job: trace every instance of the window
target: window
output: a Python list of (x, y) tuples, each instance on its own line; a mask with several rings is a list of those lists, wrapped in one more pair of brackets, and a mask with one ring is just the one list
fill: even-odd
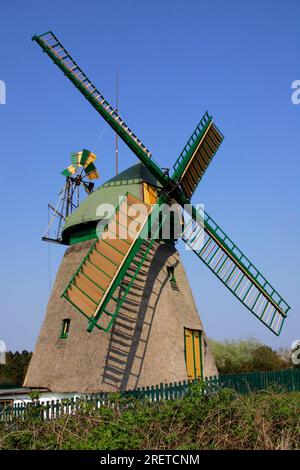
[(171, 286), (173, 290), (179, 290), (177, 284), (174, 271), (174, 266), (167, 266), (167, 271)]
[(62, 326), (60, 338), (63, 339), (67, 339), (68, 337), (70, 326), (70, 319), (64, 319), (62, 323)]
[(198, 379), (203, 377), (202, 352), (201, 335), (202, 331), (184, 328), (184, 343), (185, 359), (187, 371), (188, 378), (189, 380)]
[(174, 273), (174, 267), (172, 266), (168, 266), (167, 269), (168, 275), (171, 283), (173, 282), (177, 282), (176, 281)]

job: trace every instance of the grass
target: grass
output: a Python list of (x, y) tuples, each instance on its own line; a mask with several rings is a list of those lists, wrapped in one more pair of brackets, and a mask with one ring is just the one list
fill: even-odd
[(44, 422), (33, 412), (26, 417), (25, 421), (16, 420), (10, 423), (0, 423), (0, 449), (98, 449), (105, 450), (124, 449), (184, 450), (223, 449), (283, 450), (300, 448), (300, 392), (292, 393), (277, 393), (273, 391), (239, 396), (231, 390), (223, 390), (218, 394), (209, 398), (203, 398), (200, 389), (195, 388), (192, 397), (150, 404), (131, 399), (126, 400), (117, 395), (112, 395), (110, 407), (106, 405), (97, 410), (93, 410), (90, 404), (83, 402), (78, 413), (74, 415), (67, 415), (52, 421)]

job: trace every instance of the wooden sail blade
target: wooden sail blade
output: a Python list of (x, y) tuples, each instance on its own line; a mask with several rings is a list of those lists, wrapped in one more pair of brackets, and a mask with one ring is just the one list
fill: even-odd
[(179, 183), (186, 197), (190, 199), (196, 189), (208, 166), (213, 158), (224, 138), (213, 122), (212, 117), (205, 113), (180, 155), (173, 167), (175, 171), (172, 177), (177, 183)]
[[(120, 282), (120, 273), (123, 267), (128, 267), (133, 258), (134, 248), (140, 248), (142, 243), (138, 242), (139, 236), (151, 210), (151, 206), (136, 198), (129, 194), (127, 194), (104, 229), (101, 238), (96, 239), (89, 251), (81, 263), (62, 295), (69, 301), (83, 314), (89, 319), (91, 325), (90, 330), (95, 326), (106, 331), (111, 327), (113, 315), (106, 312), (105, 307), (111, 298), (111, 294)], [(139, 210), (138, 222), (134, 223), (130, 216), (130, 210), (137, 203)], [(124, 238), (120, 238), (120, 233), (124, 234)], [(101, 323), (97, 322), (101, 319)]]
[(69, 79), (96, 110), (108, 123), (113, 129), (123, 140), (140, 160), (159, 181), (163, 181), (167, 179), (164, 173), (160, 168), (151, 158), (151, 153), (148, 149), (123, 120), (116, 110), (110, 104), (78, 65), (56, 36), (50, 31), (41, 35), (32, 38), (63, 72), (65, 76)]
[(183, 233), (183, 239), (195, 253), (206, 265), (241, 302), (253, 314), (266, 326), (279, 337), (283, 324), (290, 307), (266, 279), (207, 213), (203, 211), (204, 212), (203, 223), (198, 223), (202, 216), (193, 207), (190, 220), (187, 224)]
[[(146, 260), (151, 262), (152, 250), (153, 246), (160, 237), (162, 227), (166, 221), (168, 214), (165, 210), (160, 211), (160, 205), (164, 202), (164, 198), (160, 198), (157, 204), (151, 208), (145, 221), (141, 227), (139, 233), (131, 247), (126, 259), (120, 267), (117, 274), (107, 290), (105, 295), (93, 317), (89, 322), (88, 331), (92, 331), (95, 326), (105, 331), (109, 331), (129, 293), (135, 285), (138, 275)], [(116, 293), (118, 288), (120, 288), (119, 294)]]

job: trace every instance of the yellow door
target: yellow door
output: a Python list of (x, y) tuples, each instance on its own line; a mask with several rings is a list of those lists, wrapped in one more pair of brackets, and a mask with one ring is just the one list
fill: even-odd
[(201, 335), (201, 330), (194, 330), (186, 328), (184, 330), (185, 352), (185, 358), (187, 370), (188, 379), (190, 380), (197, 379), (201, 378), (203, 374), (202, 371), (202, 358)]

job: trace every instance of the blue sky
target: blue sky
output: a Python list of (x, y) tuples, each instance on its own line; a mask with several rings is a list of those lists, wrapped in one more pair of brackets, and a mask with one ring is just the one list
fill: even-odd
[[(287, 346), (300, 337), (299, 292), (299, 244), (300, 234), (299, 203), (300, 107), (291, 103), (291, 83), (300, 77), (300, 30), (299, 21), (300, 5), (298, 1), (275, 2), (267, 0), (187, 1), (90, 1), (85, 4), (77, 0), (69, 1), (0, 0), (0, 79), (6, 82), (8, 103), (0, 106), (0, 152), (2, 164), (1, 198), (2, 202), (1, 237), (1, 321), (0, 338), (5, 340), (9, 349), (33, 349), (49, 297), (49, 249), (52, 281), (63, 253), (62, 247), (45, 244), (40, 238), (47, 225), (47, 203), (56, 201), (58, 192), (63, 183), (60, 171), (65, 168), (70, 152), (84, 148), (96, 149), (102, 183), (114, 174), (114, 133), (32, 40), (30, 36), (52, 30), (110, 102), (114, 102), (116, 68), (120, 75), (120, 110), (127, 123), (151, 150), (156, 161), (165, 167), (172, 165), (204, 112), (208, 109), (225, 136), (225, 140), (195, 193), (193, 203), (204, 203), (207, 211), (293, 307), (279, 340), (251, 315), (192, 253), (183, 251), (182, 256), (208, 336), (218, 339), (255, 336), (273, 347)], [(136, 157), (120, 143), (120, 168), (124, 169), (136, 162)]]

